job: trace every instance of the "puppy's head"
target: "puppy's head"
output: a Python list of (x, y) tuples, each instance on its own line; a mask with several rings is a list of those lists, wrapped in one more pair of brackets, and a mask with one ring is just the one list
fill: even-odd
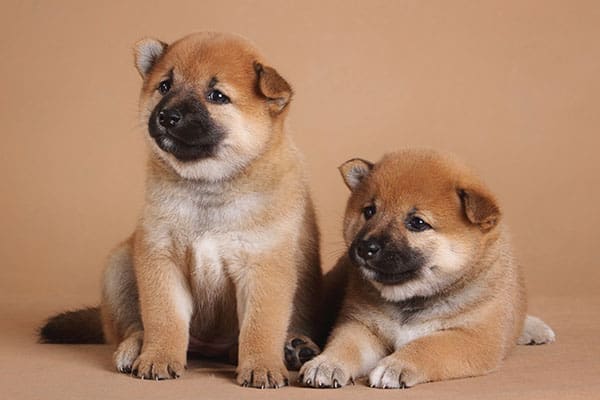
[(349, 249), (349, 256), (362, 273), (381, 293), (384, 298), (393, 301), (400, 301), (417, 296), (426, 297), (439, 293), (463, 277), (471, 274), (485, 251), (487, 245), (496, 235), (500, 212), (495, 199), (476, 176), (465, 167), (453, 160), (432, 151), (416, 150), (407, 150), (385, 156), (379, 163), (375, 164), (359, 159), (350, 160), (339, 167), (345, 182), (352, 192), (347, 207), (344, 223), (344, 237)]
[(154, 39), (143, 39), (135, 45), (135, 65), (143, 79), (140, 101), (140, 114), (143, 124), (147, 126), (152, 150), (181, 176), (188, 179), (198, 179), (216, 181), (227, 179), (236, 174), (264, 152), (275, 135), (280, 132), (287, 107), (292, 95), (291, 87), (274, 69), (264, 64), (262, 57), (248, 41), (238, 36), (218, 33), (201, 33), (188, 36), (169, 45)]

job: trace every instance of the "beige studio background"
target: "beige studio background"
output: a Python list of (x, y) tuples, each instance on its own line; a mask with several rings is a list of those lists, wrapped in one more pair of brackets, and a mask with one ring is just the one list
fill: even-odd
[[(477, 168), (500, 198), (512, 232), (517, 255), (525, 267), (531, 296), (566, 296), (564, 301), (598, 293), (600, 221), (599, 152), (600, 138), (600, 3), (596, 1), (61, 1), (3, 1), (0, 16), (0, 288), (5, 316), (22, 318), (16, 304), (27, 302), (28, 321), (22, 323), (23, 331), (51, 311), (98, 302), (101, 267), (109, 249), (133, 230), (143, 199), (145, 144), (136, 113), (140, 79), (133, 66), (131, 45), (142, 36), (153, 36), (169, 42), (196, 30), (234, 31), (254, 40), (284, 77), (292, 83), (295, 93), (288, 126), (307, 161), (322, 233), (324, 269), (343, 251), (340, 229), (347, 193), (335, 167), (354, 156), (376, 160), (385, 152), (405, 146), (427, 146), (454, 152)], [(22, 335), (14, 326), (3, 334)]]
[(140, 79), (133, 66), (131, 46), (138, 38), (150, 35), (170, 42), (189, 32), (204, 30), (234, 31), (253, 39), (296, 90), (288, 126), (307, 160), (322, 233), (324, 268), (328, 268), (343, 249), (340, 230), (347, 193), (335, 167), (355, 155), (375, 160), (385, 152), (405, 146), (426, 146), (453, 151), (476, 167), (500, 197), (520, 260), (525, 265), (531, 293), (567, 295), (597, 292), (600, 275), (597, 247), (600, 236), (599, 189), (600, 97), (600, 2), (503, 1), (491, 2), (453, 1), (307, 1), (200, 1), (178, 2), (152, 1), (95, 2), (83, 1), (12, 1), (4, 6), (0, 19), (2, 93), (0, 99), (2, 142), (0, 149), (0, 214), (1, 290), (50, 297), (76, 293), (82, 300), (97, 301), (102, 262), (108, 250), (132, 231), (143, 200), (145, 144), (136, 114)]

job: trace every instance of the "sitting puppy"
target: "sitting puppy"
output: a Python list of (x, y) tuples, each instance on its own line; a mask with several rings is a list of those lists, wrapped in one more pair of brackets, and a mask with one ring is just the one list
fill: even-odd
[(403, 388), (426, 382), (485, 374), (495, 369), (516, 343), (544, 343), (554, 340), (554, 334), (540, 319), (526, 316), (526, 298), (521, 269), (512, 257), (508, 236), (497, 201), (476, 175), (454, 160), (431, 151), (406, 150), (385, 157), (375, 165), (359, 159), (350, 160), (340, 167), (345, 182), (352, 192), (347, 207), (344, 223), (344, 239), (350, 250), (329, 275), (345, 279), (346, 291), (337, 320), (322, 354), (305, 364), (300, 371), (300, 380), (306, 385), (318, 387), (340, 387), (368, 373), (370, 386), (381, 388)]
[(187, 350), (213, 357), (230, 355), (238, 361), (237, 382), (245, 386), (277, 388), (288, 383), (284, 355), (289, 367), (296, 367), (319, 350), (310, 339), (319, 335), (315, 323), (320, 297), (321, 274), (318, 245), (318, 233), (301, 157), (283, 126), (292, 95), (291, 87), (273, 68), (265, 65), (263, 58), (251, 43), (237, 36), (213, 33), (201, 33), (188, 36), (169, 45), (154, 39), (142, 40), (135, 48), (135, 64), (143, 80), (140, 100), (141, 118), (151, 150), (148, 166), (145, 205), (135, 232), (111, 253), (104, 275), (101, 307), (62, 314), (51, 319), (40, 331), (43, 342), (109, 342), (118, 345), (113, 359), (118, 370), (145, 379), (165, 379), (179, 377), (184, 371)]

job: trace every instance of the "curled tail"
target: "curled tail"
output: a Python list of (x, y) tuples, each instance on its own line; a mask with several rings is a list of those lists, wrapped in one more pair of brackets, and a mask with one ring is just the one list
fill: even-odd
[(39, 329), (39, 343), (83, 344), (96, 344), (105, 343), (99, 307), (90, 307), (80, 310), (63, 312), (48, 319), (46, 323)]

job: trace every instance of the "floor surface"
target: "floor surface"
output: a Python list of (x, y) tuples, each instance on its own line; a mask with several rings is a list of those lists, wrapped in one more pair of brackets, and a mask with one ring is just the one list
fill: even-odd
[(487, 376), (419, 385), (407, 390), (391, 390), (371, 389), (362, 382), (342, 389), (313, 389), (294, 386), (275, 390), (263, 390), (238, 387), (234, 381), (234, 367), (195, 360), (190, 361), (186, 374), (180, 379), (173, 381), (142, 381), (114, 372), (111, 363), (112, 347), (107, 345), (43, 345), (36, 343), (35, 330), (46, 316), (63, 309), (65, 299), (51, 301), (31, 300), (26, 296), (5, 293), (0, 295), (1, 312), (0, 331), (0, 399), (129, 399), (342, 399), (400, 398), (405, 399), (560, 399), (600, 399), (600, 297), (570, 298), (535, 298), (530, 301), (530, 312), (541, 317), (553, 327), (557, 335), (557, 342), (550, 345), (536, 346), (519, 346), (498, 371)]

